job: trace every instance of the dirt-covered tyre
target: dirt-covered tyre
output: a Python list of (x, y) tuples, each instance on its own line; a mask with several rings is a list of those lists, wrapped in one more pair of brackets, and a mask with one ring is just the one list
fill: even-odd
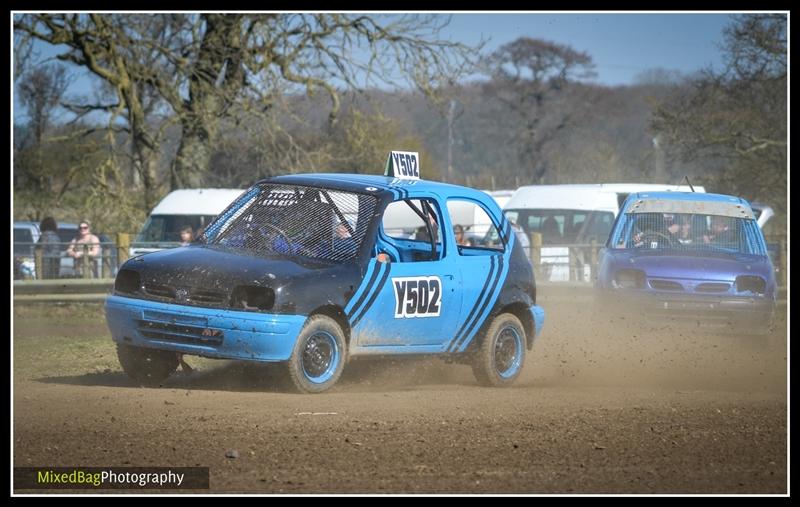
[(526, 335), (523, 325), (517, 317), (509, 313), (502, 313), (495, 318), (484, 335), (479, 349), (473, 359), (472, 366), (473, 372), (480, 385), (502, 387), (511, 385), (518, 377), (523, 367), (526, 355)]
[(338, 380), (342, 373), (345, 364), (347, 351), (344, 333), (336, 321), (329, 317), (322, 315), (315, 315), (309, 318), (298, 337), (291, 356), (287, 364), (288, 376), (293, 387), (301, 393), (320, 393), (332, 387)]
[(176, 370), (179, 363), (178, 355), (174, 352), (151, 349), (121, 344), (117, 344), (117, 351), (118, 359), (125, 373), (141, 385), (149, 387), (158, 387)]

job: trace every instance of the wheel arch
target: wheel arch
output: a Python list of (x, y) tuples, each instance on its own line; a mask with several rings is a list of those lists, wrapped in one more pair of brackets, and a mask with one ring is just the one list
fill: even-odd
[(526, 347), (528, 351), (532, 349), (535, 333), (535, 324), (530, 309), (523, 302), (514, 302), (498, 308), (493, 314), (491, 321), (498, 315), (505, 313), (510, 313), (517, 317), (523, 325), (526, 336)]
[(309, 319), (316, 315), (324, 315), (334, 320), (340, 327), (344, 335), (346, 344), (349, 349), (351, 334), (351, 330), (349, 322), (342, 307), (335, 305), (324, 305), (313, 310), (308, 317)]

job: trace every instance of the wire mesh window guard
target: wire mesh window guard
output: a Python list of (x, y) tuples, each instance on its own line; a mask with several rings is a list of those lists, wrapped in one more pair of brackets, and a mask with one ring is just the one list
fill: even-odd
[(713, 215), (682, 213), (629, 213), (624, 215), (611, 237), (611, 248), (629, 248), (664, 249), (690, 251), (718, 251), (758, 255), (766, 255), (766, 247), (755, 220)]
[(268, 254), (295, 255), (330, 261), (343, 261), (355, 257), (364, 239), (378, 201), (375, 196), (305, 186), (266, 184), (257, 187), (246, 193), (219, 216), (218, 220), (209, 225), (206, 235), (208, 243)]

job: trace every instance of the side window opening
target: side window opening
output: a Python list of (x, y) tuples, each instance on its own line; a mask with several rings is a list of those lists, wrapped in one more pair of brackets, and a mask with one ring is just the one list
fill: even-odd
[(408, 199), (391, 202), (387, 205), (382, 218), (382, 233), (376, 245), (377, 253), (383, 252), (390, 254), (394, 262), (412, 262), (438, 260), (443, 256), (442, 238), (440, 229), (441, 217), (435, 202), (428, 199)]
[(571, 225), (565, 228), (563, 236), (564, 243), (571, 244), (578, 242), (581, 230), (586, 226), (587, 214), (586, 212), (578, 211), (574, 211), (571, 215), (566, 217), (567, 223), (571, 217)]
[(485, 209), (475, 202), (464, 199), (448, 199), (447, 206), (449, 215), (453, 228), (454, 237), (460, 255), (489, 255), (506, 250), (502, 241), (496, 225)]

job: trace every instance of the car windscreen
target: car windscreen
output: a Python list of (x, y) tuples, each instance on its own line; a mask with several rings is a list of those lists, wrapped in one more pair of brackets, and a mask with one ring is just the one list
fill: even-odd
[(612, 234), (609, 247), (618, 249), (627, 248), (641, 248), (663, 250), (694, 251), (711, 251), (757, 255), (766, 255), (766, 247), (760, 230), (755, 220), (725, 216), (688, 213), (626, 213), (617, 224)]
[(341, 261), (354, 258), (362, 244), (377, 205), (376, 196), (321, 188), (293, 185), (261, 184), (247, 191), (213, 223), (207, 229), (206, 239), (208, 243), (265, 254), (296, 255), (326, 261)]

